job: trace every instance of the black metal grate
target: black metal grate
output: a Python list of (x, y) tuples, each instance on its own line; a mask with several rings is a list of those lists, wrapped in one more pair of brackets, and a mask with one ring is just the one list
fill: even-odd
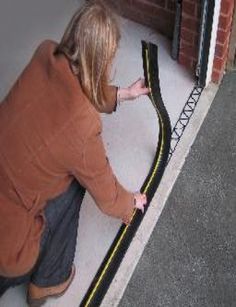
[(184, 132), (184, 131), (188, 124), (192, 115), (193, 115), (194, 111), (199, 100), (202, 92), (203, 91), (203, 87), (197, 86), (195, 86), (183, 108), (179, 118), (174, 127), (172, 131), (171, 146), (168, 161), (169, 162), (172, 156), (175, 151), (178, 144)]

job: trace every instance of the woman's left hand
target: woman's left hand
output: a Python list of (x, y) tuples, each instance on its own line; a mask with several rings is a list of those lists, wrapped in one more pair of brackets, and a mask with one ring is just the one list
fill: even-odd
[(150, 93), (150, 89), (145, 86), (145, 80), (141, 78), (140, 78), (132, 84), (127, 88), (122, 88), (118, 90), (118, 99), (121, 103), (121, 101), (129, 100), (133, 100), (143, 95), (146, 95)]

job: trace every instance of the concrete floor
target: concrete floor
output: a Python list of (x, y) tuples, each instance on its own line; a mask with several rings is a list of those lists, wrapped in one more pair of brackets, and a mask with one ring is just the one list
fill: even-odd
[[(14, 0), (2, 0), (1, 4), (0, 17), (0, 36), (2, 43), (0, 53), (0, 68), (1, 74), (0, 81), (0, 101), (9, 89), (30, 58), (34, 50), (40, 41), (49, 38), (59, 41), (65, 27), (71, 16), (82, 1), (66, 0), (57, 0), (34, 2), (27, 0), (18, 1)], [(123, 103), (112, 116), (103, 116), (104, 141), (109, 159), (115, 173), (123, 185), (131, 191), (139, 190), (148, 171), (155, 153), (158, 130), (158, 124), (151, 104), (147, 98), (141, 98), (135, 102)], [(186, 70), (170, 58), (170, 51), (171, 43), (164, 37), (141, 25), (121, 19), (122, 38), (119, 50), (113, 68), (115, 74), (113, 83), (122, 86), (127, 86), (138, 78), (143, 75), (141, 51), (141, 38), (159, 44), (160, 81), (164, 101), (169, 112), (172, 124), (176, 122), (177, 118), (193, 87), (194, 82)], [(73, 307), (78, 306), (95, 273), (115, 236), (120, 226), (120, 221), (103, 215), (96, 207), (91, 197), (87, 194), (84, 200), (81, 212), (76, 256), (75, 261), (77, 268), (77, 274), (73, 283), (67, 292), (62, 298), (49, 300), (45, 307), (61, 307), (68, 306)], [(0, 307), (25, 307), (25, 286), (20, 286), (6, 292), (0, 300)]]
[(236, 133), (236, 109), (235, 105), (236, 99), (236, 73), (229, 73), (225, 77), (186, 160), (185, 164), (177, 180), (156, 226), (119, 305), (119, 307), (141, 307), (145, 306), (154, 307), (232, 307), (236, 306), (236, 209)]

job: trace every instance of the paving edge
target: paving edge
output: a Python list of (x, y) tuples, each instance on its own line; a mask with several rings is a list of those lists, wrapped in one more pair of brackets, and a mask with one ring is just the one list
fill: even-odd
[(157, 191), (147, 212), (134, 238), (131, 243), (115, 276), (100, 306), (105, 307), (118, 306), (121, 299), (136, 267), (147, 243), (156, 225), (167, 200), (184, 164), (186, 158), (205, 118), (214, 99), (218, 90), (219, 86), (210, 82), (208, 87), (203, 90), (194, 113), (180, 141), (176, 150), (167, 167)]

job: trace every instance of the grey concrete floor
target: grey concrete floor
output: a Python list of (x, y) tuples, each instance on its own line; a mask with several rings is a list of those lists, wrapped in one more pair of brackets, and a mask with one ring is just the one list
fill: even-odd
[(182, 307), (186, 306), (203, 307), (231, 307), (236, 306), (236, 72), (226, 75), (208, 114), (196, 139), (180, 175), (177, 180), (164, 209), (141, 259), (132, 277), (121, 301), (118, 307), (141, 306)]

